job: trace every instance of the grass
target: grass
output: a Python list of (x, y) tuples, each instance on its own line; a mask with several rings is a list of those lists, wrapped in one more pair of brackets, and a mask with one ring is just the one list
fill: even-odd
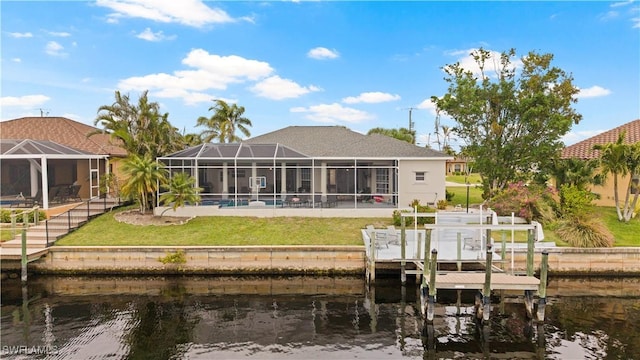
[[(465, 184), (465, 175), (448, 175), (450, 176), (446, 176), (446, 181), (459, 183), (461, 184)], [(473, 173), (469, 175), (468, 180), (470, 184), (480, 184), (481, 182), (481, 178), (479, 174), (477, 173)]]
[(0, 229), (0, 242), (2, 242), (14, 239), (12, 231), (8, 229)]
[(640, 219), (636, 218), (632, 219), (629, 223), (620, 222), (617, 217), (615, 207), (597, 207), (596, 211), (609, 229), (614, 235), (614, 247), (636, 246), (640, 246), (640, 227)]
[[(454, 194), (454, 195), (450, 203), (452, 205), (459, 204), (464, 207), (466, 206), (467, 192), (466, 194), (467, 188), (465, 187), (454, 186), (445, 187), (447, 191)], [(482, 188), (471, 186), (469, 189), (469, 204), (471, 205), (475, 204), (476, 205), (480, 204), (484, 201), (482, 197)]]
[(359, 230), (369, 224), (381, 227), (393, 224), (391, 218), (321, 218), (287, 217), (263, 218), (235, 217), (198, 217), (183, 225), (155, 226), (147, 226), (131, 225), (117, 222), (111, 212), (97, 218), (81, 228), (58, 241), (55, 245), (66, 246), (144, 246), (148, 245), (159, 246), (210, 246), (281, 245), (362, 245), (362, 237)]

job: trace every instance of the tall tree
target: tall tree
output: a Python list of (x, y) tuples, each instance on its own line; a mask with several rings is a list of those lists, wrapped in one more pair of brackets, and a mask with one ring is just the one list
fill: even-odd
[(142, 156), (135, 154), (130, 154), (128, 158), (124, 160), (122, 169), (127, 178), (122, 188), (123, 194), (127, 197), (133, 198), (139, 205), (140, 212), (144, 214), (146, 210), (155, 206), (155, 195), (159, 187), (166, 184), (166, 170), (163, 166), (163, 164), (158, 162), (151, 158), (149, 154)]
[(415, 130), (408, 130), (407, 128), (391, 129), (376, 127), (378, 128), (373, 128), (368, 131), (367, 135), (375, 134), (379, 134), (388, 136), (399, 140), (407, 142), (411, 144), (415, 144), (415, 140), (416, 134)]
[(580, 190), (588, 190), (589, 185), (602, 185), (604, 180), (603, 176), (597, 171), (599, 161), (596, 159), (585, 160), (575, 158), (555, 159), (549, 163), (550, 168), (544, 172), (551, 176), (555, 179), (555, 186), (558, 191), (563, 185), (573, 186)]
[[(169, 123), (167, 113), (161, 114), (159, 104), (155, 102), (149, 102), (147, 90), (141, 94), (136, 105), (131, 103), (129, 95), (122, 95), (119, 91), (115, 91), (115, 100), (113, 104), (100, 106), (97, 117), (94, 122), (95, 125), (101, 125), (104, 131), (108, 132), (112, 138), (118, 140), (129, 154), (135, 154), (143, 156), (148, 154), (152, 159), (180, 149), (183, 143), (182, 137), (178, 130)], [(90, 135), (102, 132), (97, 131)]]
[[(628, 222), (633, 217), (640, 192), (638, 185), (638, 179), (640, 176), (640, 143), (630, 144), (626, 144), (624, 141), (626, 133), (622, 132), (615, 143), (610, 143), (602, 145), (595, 145), (594, 150), (600, 150), (600, 160), (601, 170), (604, 175), (612, 174), (613, 178), (614, 192), (614, 199), (617, 215), (620, 221)], [(629, 175), (629, 181), (626, 190), (624, 203), (621, 207), (618, 191), (619, 183), (619, 176), (623, 177)], [(630, 202), (630, 195), (634, 193), (633, 199)]]
[(238, 142), (242, 140), (235, 132), (239, 130), (244, 136), (249, 137), (250, 133), (248, 127), (252, 126), (251, 120), (243, 116), (245, 108), (236, 104), (228, 104), (222, 100), (214, 100), (215, 104), (208, 109), (215, 112), (210, 118), (202, 116), (197, 119), (197, 126), (204, 126), (208, 128), (201, 133), (204, 142), (210, 142), (216, 140), (222, 143), (226, 143)]
[[(464, 144), (460, 149), (475, 160), (475, 169), (481, 174), (485, 197), (489, 198), (512, 182), (531, 179), (537, 171), (545, 166), (562, 147), (561, 137), (571, 129), (572, 124), (580, 122), (581, 116), (572, 107), (579, 89), (572, 84), (572, 76), (552, 65), (553, 55), (531, 52), (520, 59), (523, 68), (518, 70), (512, 60), (515, 56), (514, 48), (497, 56), (481, 48), (470, 53), (480, 71), (476, 73), (466, 69), (459, 63), (446, 65), (443, 69), (446, 74), (445, 81), (449, 84), (447, 93), (440, 97), (433, 95), (431, 99), (437, 110), (451, 117), (457, 124), (451, 129)], [(495, 74), (488, 74), (490, 65), (496, 65)]]

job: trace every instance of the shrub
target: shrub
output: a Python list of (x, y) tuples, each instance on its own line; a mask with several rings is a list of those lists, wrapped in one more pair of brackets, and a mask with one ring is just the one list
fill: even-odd
[(596, 199), (596, 195), (589, 191), (581, 189), (575, 186), (566, 184), (561, 186), (560, 191), (560, 212), (563, 217), (585, 216), (592, 212), (593, 207), (592, 201)]
[[(14, 212), (17, 216), (16, 221), (20, 223), (24, 221), (21, 214), (26, 210), (12, 210), (2, 209), (0, 213), (0, 222), (5, 223), (11, 223), (11, 213)], [(38, 210), (38, 218), (41, 222), (46, 219), (46, 212)], [(34, 212), (30, 212), (27, 217), (28, 217), (28, 222), (34, 222)]]
[(446, 200), (439, 200), (437, 204), (437, 209), (441, 210), (445, 210), (448, 204), (448, 201)]
[(601, 219), (596, 218), (589, 216), (572, 216), (560, 221), (555, 233), (570, 245), (576, 247), (611, 247), (614, 241), (613, 236)]
[(186, 263), (186, 259), (185, 252), (182, 250), (178, 250), (177, 252), (173, 253), (168, 253), (163, 257), (159, 258), (159, 261), (164, 264), (182, 264)]
[[(435, 213), (437, 209), (434, 209), (426, 205), (421, 205), (417, 199), (415, 199), (409, 204), (414, 210), (417, 206), (417, 213)], [(401, 213), (413, 213), (413, 210), (394, 210), (393, 215), (393, 224), (396, 226), (401, 226)], [(417, 225), (432, 224), (436, 221), (433, 217), (420, 217), (417, 220)], [(414, 226), (414, 217), (407, 217), (405, 221), (405, 226)]]
[(445, 189), (445, 198), (447, 202), (452, 202), (453, 199), (455, 195), (456, 194)]
[(512, 213), (529, 221), (536, 220), (544, 224), (551, 222), (555, 219), (555, 213), (554, 206), (556, 202), (555, 198), (555, 191), (550, 188), (546, 188), (536, 185), (528, 185), (521, 182), (512, 184), (486, 203), (499, 215), (504, 216), (508, 216)]

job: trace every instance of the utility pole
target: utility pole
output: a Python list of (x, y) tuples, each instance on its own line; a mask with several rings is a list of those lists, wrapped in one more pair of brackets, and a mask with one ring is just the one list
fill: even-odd
[(409, 108), (405, 108), (405, 110), (409, 110), (409, 126), (408, 128), (410, 132), (413, 130), (414, 122), (412, 120), (412, 111), (418, 108), (410, 107)]

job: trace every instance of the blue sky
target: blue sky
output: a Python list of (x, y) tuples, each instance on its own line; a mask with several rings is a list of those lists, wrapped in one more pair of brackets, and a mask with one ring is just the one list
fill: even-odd
[[(469, 51), (481, 47), (498, 53), (514, 47), (520, 57), (531, 51), (555, 54), (553, 64), (572, 74), (581, 91), (575, 107), (584, 117), (565, 138), (567, 145), (640, 117), (640, 4), (632, 1), (614, 2), (394, 2), (282, 1), (214, 2), (158, 0), (40, 1), (4, 1), (0, 2), (1, 20), (1, 120), (27, 116), (64, 116), (93, 126), (98, 106), (113, 103), (115, 89), (129, 94), (135, 102), (140, 92), (148, 89), (150, 99), (159, 103), (173, 125), (189, 133), (204, 130), (195, 126), (198, 116), (211, 116), (212, 99), (221, 99), (244, 106), (253, 124), (252, 137), (290, 125), (344, 125), (361, 133), (375, 127), (395, 128), (408, 126), (410, 108), (421, 145), (435, 141), (434, 129), (435, 111), (428, 98), (444, 94), (447, 88), (441, 67), (457, 61), (467, 64)], [(451, 119), (442, 119), (444, 125), (454, 125)]]

